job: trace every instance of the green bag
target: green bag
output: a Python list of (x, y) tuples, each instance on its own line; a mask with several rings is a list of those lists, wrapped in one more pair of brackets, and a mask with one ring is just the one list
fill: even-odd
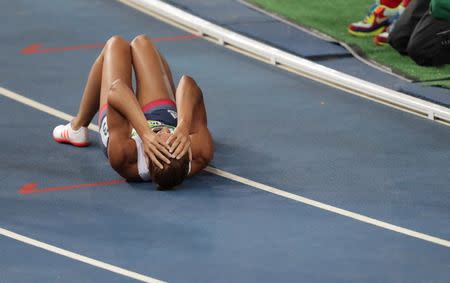
[(430, 11), (432, 16), (435, 18), (443, 20), (450, 20), (450, 0), (431, 0), (430, 7)]

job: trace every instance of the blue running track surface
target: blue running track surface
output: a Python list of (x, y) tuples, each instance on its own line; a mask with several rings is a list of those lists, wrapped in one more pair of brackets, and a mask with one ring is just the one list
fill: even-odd
[[(214, 136), (216, 152), (212, 166), (282, 190), (446, 240), (450, 240), (450, 131), (448, 127), (364, 99), (281, 70), (200, 39), (174, 40), (186, 33), (114, 1), (98, 0), (23, 0), (1, 2), (0, 86), (71, 115), (76, 114), (88, 71), (100, 48), (81, 48), (105, 42), (110, 36), (118, 34), (130, 40), (135, 36), (144, 33), (156, 39), (172, 37), (172, 41), (161, 41), (156, 44), (166, 57), (177, 80), (183, 74), (189, 74), (198, 81), (204, 92), (210, 128)], [(53, 127), (66, 121), (0, 95), (0, 161), (0, 227), (81, 255), (168, 282), (450, 282), (450, 253), (447, 247), (374, 226), (266, 192), (205, 172), (187, 181), (176, 191), (159, 192), (149, 183), (98, 184), (122, 179), (111, 169), (100, 148), (96, 133), (92, 132), (93, 145), (83, 149), (55, 143), (50, 137)], [(0, 235), (0, 282), (134, 282), (130, 278), (70, 259)], [(28, 188), (35, 186), (32, 194), (21, 194), (19, 190), (27, 184)], [(93, 184), (89, 187), (79, 188), (79, 184)]]

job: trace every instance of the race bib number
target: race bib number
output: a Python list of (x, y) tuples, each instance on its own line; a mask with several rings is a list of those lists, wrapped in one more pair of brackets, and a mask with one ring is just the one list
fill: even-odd
[(100, 132), (101, 140), (104, 146), (107, 147), (108, 140), (109, 138), (109, 134), (107, 122), (107, 116), (105, 116), (102, 120), (100, 127)]

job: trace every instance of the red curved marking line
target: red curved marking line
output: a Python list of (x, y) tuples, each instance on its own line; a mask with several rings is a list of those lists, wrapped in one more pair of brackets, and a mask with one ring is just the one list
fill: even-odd
[(19, 194), (29, 194), (40, 193), (56, 191), (60, 191), (76, 189), (77, 189), (100, 186), (111, 185), (121, 184), (126, 182), (126, 180), (115, 180), (111, 181), (98, 182), (75, 185), (65, 186), (55, 187), (41, 188), (43, 189), (37, 188), (38, 184), (36, 183), (27, 183), (22, 186), (19, 190)]
[[(34, 43), (20, 50), (21, 54), (26, 55), (36, 54), (51, 53), (71, 51), (79, 50), (84, 49), (95, 49), (104, 47), (105, 43), (92, 44), (88, 44), (72, 46), (60, 47), (47, 48), (43, 48), (42, 49), (43, 45), (39, 43)], [(183, 41), (195, 39), (201, 37), (196, 35), (182, 35), (180, 36), (166, 37), (152, 38), (152, 42), (164, 42)]]
[(41, 49), (42, 45), (43, 44), (34, 43), (36, 44), (32, 44), (26, 47), (21, 50), (21, 53), (26, 55), (27, 54), (31, 54), (36, 53)]
[(39, 50), (38, 53), (50, 53), (61, 52), (78, 50), (83, 49), (92, 49), (103, 48), (105, 44), (104, 43), (101, 43), (97, 44), (90, 44), (74, 46), (61, 47), (57, 48), (50, 48)]

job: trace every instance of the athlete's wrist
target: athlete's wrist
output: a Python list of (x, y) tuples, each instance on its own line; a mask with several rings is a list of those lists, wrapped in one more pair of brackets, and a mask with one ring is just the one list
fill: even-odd
[(138, 135), (144, 142), (144, 143), (148, 141), (153, 139), (156, 134), (154, 133), (147, 127), (147, 129), (143, 129), (142, 131), (136, 131)]
[(191, 126), (191, 121), (188, 119), (181, 119), (178, 121), (177, 128), (179, 128), (181, 130), (189, 132), (189, 130)]

